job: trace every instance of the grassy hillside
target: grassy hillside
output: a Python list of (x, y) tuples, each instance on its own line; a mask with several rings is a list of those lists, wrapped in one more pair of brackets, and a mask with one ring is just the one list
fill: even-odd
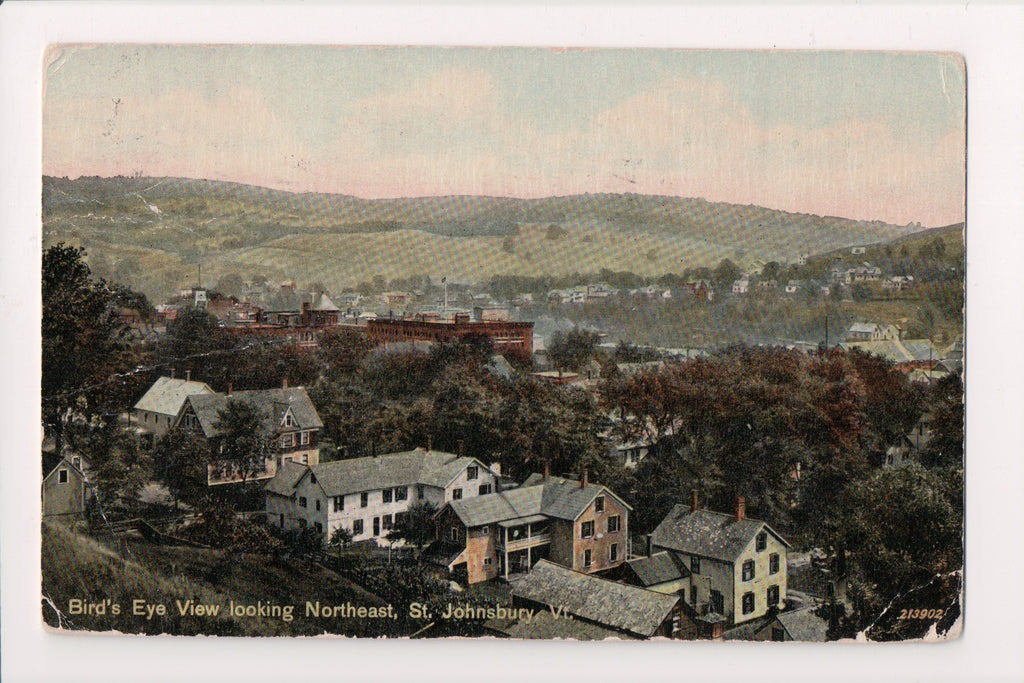
[[(262, 556), (230, 555), (222, 551), (153, 545), (142, 541), (127, 541), (126, 560), (108, 546), (88, 536), (74, 534), (60, 525), (44, 525), (42, 531), (42, 606), (44, 621), (53, 628), (59, 625), (54, 606), (65, 615), (64, 629), (154, 634), (163, 633), (245, 636), (250, 635), (316, 635), (326, 632), (357, 636), (403, 635), (404, 622), (346, 619), (320, 621), (304, 616), (305, 600), (319, 600), (324, 604), (351, 603), (375, 607), (383, 602), (331, 571), (287, 561), (273, 562)], [(235, 617), (224, 614), (231, 599), (237, 604), (256, 605), (260, 600), (265, 604), (294, 605), (294, 620), (288, 623), (279, 618)], [(69, 602), (73, 598), (98, 604), (107, 599), (121, 606), (121, 615), (78, 615), (70, 615)], [(180, 616), (175, 601), (190, 601), (224, 606), (219, 616)], [(166, 606), (167, 615), (150, 618), (131, 615), (132, 601), (137, 599)]]
[(43, 246), (62, 241), (87, 247), (92, 267), (101, 275), (121, 280), (157, 299), (193, 281), (201, 263), (204, 283), (213, 284), (224, 274), (296, 279), (301, 283), (320, 281), (335, 290), (380, 275), (388, 279), (426, 274), (462, 281), (478, 281), (494, 274), (553, 275), (609, 269), (656, 275), (696, 266), (712, 266), (725, 256), (741, 263), (768, 260), (794, 261), (798, 256), (904, 236), (911, 228), (685, 198), (623, 194), (593, 194), (535, 199), (480, 197), (436, 197), (369, 200), (338, 194), (297, 194), (231, 183), (167, 178), (81, 178), (74, 180), (43, 177)]

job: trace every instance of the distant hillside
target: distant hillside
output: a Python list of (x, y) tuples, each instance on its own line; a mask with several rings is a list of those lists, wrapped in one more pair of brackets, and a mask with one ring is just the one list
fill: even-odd
[(612, 269), (654, 276), (695, 266), (713, 266), (726, 257), (745, 265), (760, 260), (794, 261), (800, 254), (814, 254), (855, 245), (896, 239), (912, 233), (913, 227), (786, 212), (755, 206), (708, 202), (701, 199), (625, 194), (590, 194), (532, 199), (461, 196), (369, 200), (338, 194), (293, 193), (226, 182), (169, 178), (81, 178), (74, 180), (43, 177), (43, 245), (62, 241), (85, 246), (97, 273), (124, 281), (158, 300), (195, 280), (201, 263), (203, 282), (212, 285), (224, 274), (296, 279), (300, 284), (319, 282), (335, 290), (380, 276), (390, 279), (424, 274), (469, 283), (497, 274), (555, 275)]

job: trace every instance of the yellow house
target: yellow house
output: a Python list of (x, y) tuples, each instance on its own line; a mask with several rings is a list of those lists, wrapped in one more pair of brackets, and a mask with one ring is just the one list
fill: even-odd
[(685, 598), (699, 619), (714, 621), (722, 620), (731, 625), (737, 625), (765, 615), (772, 609), (782, 610), (785, 604), (787, 585), (786, 557), (790, 544), (766, 523), (746, 516), (744, 498), (738, 497), (733, 515), (698, 508), (695, 491), (690, 506), (676, 505), (650, 536), (651, 556), (662, 551), (670, 552), (690, 573), (679, 590), (685, 590)]

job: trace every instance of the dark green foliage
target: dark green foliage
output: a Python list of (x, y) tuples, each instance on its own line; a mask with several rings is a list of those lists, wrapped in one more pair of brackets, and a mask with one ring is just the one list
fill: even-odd
[(930, 389), (925, 401), (926, 409), (931, 415), (930, 425), (932, 437), (921, 455), (921, 462), (928, 467), (962, 468), (964, 464), (964, 396), (963, 385), (958, 375), (952, 374), (937, 381)]
[(569, 371), (578, 371), (593, 358), (600, 336), (595, 332), (575, 328), (567, 332), (556, 331), (552, 336), (548, 346), (548, 354), (557, 369)]
[(90, 480), (97, 491), (102, 507), (123, 507), (133, 510), (136, 506), (138, 494), (151, 478), (151, 459), (137, 435), (121, 429), (115, 420), (110, 420), (99, 426), (77, 426), (69, 431), (69, 441), (73, 448), (84, 455), (88, 464)]
[(119, 369), (128, 344), (125, 329), (114, 308), (116, 297), (103, 281), (94, 281), (84, 259), (86, 250), (61, 243), (45, 250), (42, 261), (42, 379), (41, 383), (43, 424), (48, 434), (60, 442), (68, 421), (76, 416), (88, 420), (109, 408), (103, 386)]
[(270, 438), (262, 422), (261, 417), (253, 404), (240, 400), (229, 399), (226, 406), (219, 412), (217, 421), (214, 426), (219, 433), (217, 443), (219, 450), (216, 454), (216, 461), (227, 465), (244, 482), (250, 479), (264, 467), (265, 460), (271, 451)]
[(387, 535), (388, 540), (403, 540), (421, 549), (433, 541), (436, 533), (434, 518), (438, 508), (429, 502), (418, 502), (410, 505), (401, 522), (396, 525)]
[(207, 440), (195, 432), (187, 430), (177, 429), (170, 432), (156, 444), (154, 456), (154, 475), (168, 490), (175, 499), (194, 507), (204, 499), (208, 492), (207, 482), (208, 474), (207, 467), (210, 461), (210, 453)]

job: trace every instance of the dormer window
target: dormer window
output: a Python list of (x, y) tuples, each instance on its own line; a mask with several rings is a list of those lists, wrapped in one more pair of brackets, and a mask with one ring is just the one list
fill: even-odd
[(759, 552), (765, 550), (767, 543), (767, 536), (766, 532), (762, 531), (757, 535), (756, 540), (756, 550)]
[(298, 426), (294, 418), (290, 409), (285, 415), (282, 421), (282, 425), (285, 427), (293, 428)]
[(595, 500), (594, 504), (594, 508), (596, 513), (602, 513), (604, 510), (605, 499), (604, 496), (598, 496)]

